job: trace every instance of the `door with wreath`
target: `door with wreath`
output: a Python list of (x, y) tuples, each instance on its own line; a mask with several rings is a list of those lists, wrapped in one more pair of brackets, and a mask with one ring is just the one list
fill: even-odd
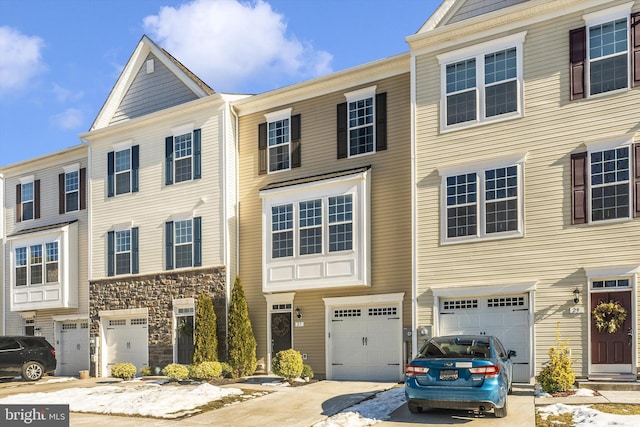
[(632, 360), (632, 317), (631, 290), (627, 291), (619, 291), (595, 292), (591, 294), (591, 355), (592, 373), (630, 373)]
[(272, 357), (282, 350), (286, 350), (292, 348), (291, 326), (292, 318), (292, 312), (275, 312), (271, 314), (271, 344)]

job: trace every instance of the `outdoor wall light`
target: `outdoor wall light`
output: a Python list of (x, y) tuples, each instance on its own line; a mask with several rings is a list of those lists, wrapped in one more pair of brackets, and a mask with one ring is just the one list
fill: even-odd
[(573, 301), (576, 305), (577, 304), (580, 302), (580, 290), (577, 288), (573, 290), (573, 294), (574, 296)]
[(300, 308), (296, 306), (295, 313), (297, 319), (301, 319), (302, 317), (302, 313)]

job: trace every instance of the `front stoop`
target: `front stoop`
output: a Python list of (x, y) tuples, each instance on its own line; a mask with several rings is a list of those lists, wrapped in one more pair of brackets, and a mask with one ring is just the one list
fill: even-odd
[(577, 380), (576, 383), (578, 388), (585, 388), (598, 391), (600, 390), (623, 391), (640, 391), (640, 382), (636, 376), (631, 374), (626, 374), (615, 375), (610, 374), (606, 375), (590, 375), (587, 380)]

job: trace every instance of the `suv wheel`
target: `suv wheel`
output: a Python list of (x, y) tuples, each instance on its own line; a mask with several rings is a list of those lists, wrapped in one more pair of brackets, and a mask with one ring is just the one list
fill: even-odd
[(44, 374), (44, 369), (43, 365), (35, 361), (31, 361), (24, 364), (22, 370), (22, 376), (25, 380), (32, 381), (36, 381), (40, 379)]

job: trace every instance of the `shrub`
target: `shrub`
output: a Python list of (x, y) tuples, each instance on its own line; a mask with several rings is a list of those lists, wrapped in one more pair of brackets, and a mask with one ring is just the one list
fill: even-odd
[(152, 370), (150, 366), (143, 366), (140, 370), (140, 375), (143, 376), (151, 376), (152, 374)]
[(256, 342), (251, 323), (249, 318), (248, 307), (241, 283), (237, 276), (233, 288), (230, 302), (228, 318), (228, 358), (229, 364), (233, 367), (235, 376), (244, 376), (251, 375), (255, 372), (257, 364), (256, 355)]
[(310, 379), (314, 377), (314, 373), (311, 367), (307, 364), (303, 364), (303, 367), (302, 372), (300, 376), (303, 378), (308, 378)]
[(221, 363), (217, 362), (202, 362), (202, 363), (195, 365), (190, 366), (189, 373), (189, 377), (194, 378), (208, 380), (215, 378), (220, 377), (222, 373), (222, 368)]
[(212, 299), (203, 293), (198, 297), (195, 319), (194, 344), (193, 364), (199, 364), (203, 362), (211, 362), (218, 361), (217, 321), (212, 300)]
[(189, 378), (189, 369), (185, 366), (180, 364), (172, 363), (163, 368), (162, 373), (166, 376), (172, 379), (180, 380)]
[(132, 379), (136, 376), (137, 370), (136, 366), (131, 363), (119, 363), (114, 365), (111, 369), (111, 376), (115, 378), (120, 378), (126, 380)]
[(234, 378), (235, 376), (234, 370), (232, 366), (228, 363), (224, 362), (221, 362), (221, 375), (225, 378)]
[(291, 349), (283, 350), (276, 354), (272, 362), (272, 369), (275, 374), (282, 377), (286, 380), (291, 380), (300, 377), (303, 370), (302, 356), (298, 351)]
[(575, 374), (572, 367), (572, 363), (570, 357), (570, 348), (568, 342), (561, 342), (558, 335), (556, 338), (557, 346), (549, 348), (549, 361), (542, 369), (537, 377), (538, 382), (545, 393), (552, 393), (566, 391), (573, 387), (575, 380)]

